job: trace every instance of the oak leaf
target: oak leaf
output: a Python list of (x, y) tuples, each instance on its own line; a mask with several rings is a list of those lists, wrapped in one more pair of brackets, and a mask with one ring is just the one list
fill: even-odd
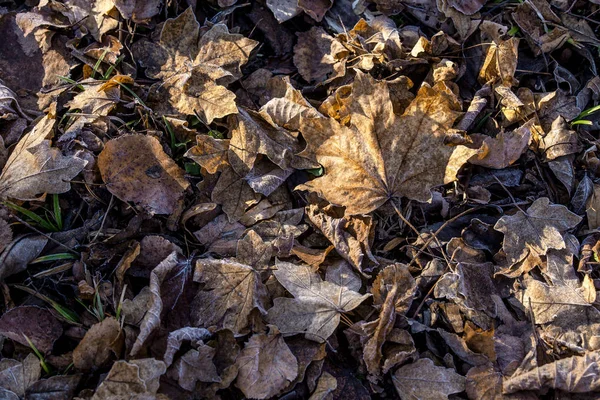
[(503, 216), (493, 227), (504, 234), (503, 248), (507, 256), (508, 261), (513, 264), (522, 261), (526, 258), (544, 256), (551, 249), (565, 249), (564, 233), (581, 222), (582, 218), (571, 212), (564, 206), (551, 204), (548, 198), (543, 197), (535, 200), (526, 211), (520, 210), (515, 215)]
[(263, 399), (273, 397), (283, 390), (289, 383), (295, 379), (298, 373), (298, 364), (297, 360), (285, 342), (282, 335), (273, 326), (268, 334), (254, 334), (246, 344), (236, 360), (236, 364), (239, 370), (236, 385), (243, 392), (246, 397), (254, 399)]
[(55, 121), (46, 115), (18, 142), (7, 161), (0, 175), (0, 197), (8, 197), (23, 200), (34, 200), (37, 196), (45, 193), (52, 194), (64, 193), (70, 190), (70, 180), (80, 173), (88, 162), (75, 156), (64, 156), (59, 149), (52, 147), (50, 140)]
[(123, 201), (132, 201), (153, 213), (160, 214), (171, 214), (176, 210), (177, 204), (190, 184), (184, 177), (184, 172), (164, 151), (159, 141), (155, 137), (140, 135), (126, 135), (110, 140), (98, 157), (98, 165), (104, 182), (110, 192)]
[(419, 91), (416, 97), (401, 116), (394, 115), (387, 84), (378, 82), (369, 76), (358, 72), (352, 86), (353, 101), (348, 105), (352, 113), (351, 123), (349, 128), (330, 118), (305, 118), (300, 129), (309, 144), (320, 144), (316, 151), (316, 159), (325, 169), (324, 175), (298, 187), (316, 192), (334, 205), (345, 206), (348, 214), (353, 215), (370, 213), (392, 198), (407, 197), (414, 200), (425, 202), (431, 198), (430, 188), (455, 180), (459, 168), (478, 151), (461, 145), (455, 146), (446, 145), (444, 141), (447, 132), (460, 114), (460, 102), (445, 83), (439, 83), (432, 87), (425, 85)]
[(274, 274), (278, 281), (292, 294), (294, 298), (279, 297), (274, 299), (274, 306), (268, 311), (267, 318), (268, 322), (277, 326), (283, 334), (290, 335), (304, 333), (307, 339), (322, 342), (331, 336), (340, 322), (341, 314), (352, 310), (357, 307), (371, 295), (367, 294), (362, 295), (356, 291), (361, 287), (353, 284), (348, 286), (334, 282), (339, 275), (328, 271), (325, 282), (309, 265), (298, 265), (277, 260)]
[(230, 34), (225, 24), (217, 24), (205, 33), (200, 34), (200, 26), (191, 7), (175, 18), (167, 20), (162, 29), (158, 43), (142, 41), (134, 50), (141, 65), (147, 68), (146, 73), (149, 77), (163, 80), (151, 87), (151, 92), (157, 96), (155, 111), (164, 114), (182, 113), (192, 115), (196, 112), (203, 116), (208, 124), (214, 120), (236, 112), (235, 95), (223, 86), (241, 78), (240, 66), (246, 63), (251, 52), (258, 43), (239, 34)]

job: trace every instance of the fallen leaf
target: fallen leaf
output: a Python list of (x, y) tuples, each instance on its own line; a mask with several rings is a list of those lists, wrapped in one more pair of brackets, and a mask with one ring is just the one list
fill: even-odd
[(328, 339), (335, 330), (339, 323), (341, 314), (352, 310), (369, 297), (369, 294), (361, 295), (356, 291), (321, 278), (310, 266), (294, 264), (277, 260), (274, 274), (278, 281), (293, 295), (294, 299), (281, 297), (275, 298), (273, 307), (268, 311), (267, 318), (268, 322), (277, 326), (283, 334), (293, 334), (304, 333), (307, 339), (322, 342)]
[(282, 336), (276, 328), (271, 327), (269, 334), (254, 334), (245, 344), (236, 361), (239, 370), (236, 385), (248, 398), (263, 399), (275, 396), (285, 388), (287, 384), (296, 378), (298, 365), (296, 359), (285, 342)]
[(460, 145), (452, 147), (444, 144), (445, 131), (450, 128), (458, 116), (460, 110), (455, 97), (442, 82), (433, 87), (423, 86), (402, 116), (398, 117), (393, 113), (387, 85), (359, 72), (353, 84), (353, 101), (349, 107), (354, 111), (350, 128), (342, 126), (332, 119), (320, 118), (308, 118), (303, 121), (301, 131), (308, 142), (321, 143), (316, 152), (316, 159), (325, 169), (325, 175), (297, 187), (316, 192), (334, 205), (346, 206), (346, 211), (349, 215), (366, 214), (376, 209), (392, 198), (406, 197), (426, 203), (431, 197), (430, 188), (455, 180), (459, 168), (478, 151)]
[(124, 19), (131, 19), (136, 23), (144, 23), (159, 13), (163, 0), (113, 0), (116, 7), (119, 11)]
[(41, 369), (40, 362), (34, 354), (30, 354), (21, 362), (7, 358), (0, 361), (0, 391), (0, 395), (8, 400), (17, 400), (25, 397), (25, 394), (29, 387), (37, 381), (41, 375)]
[(256, 308), (261, 312), (265, 312), (268, 296), (259, 274), (255, 269), (248, 265), (243, 264), (233, 259), (218, 260), (214, 259), (199, 259), (196, 263), (196, 268), (194, 274), (194, 281), (205, 285), (197, 294), (192, 307), (192, 317), (197, 326), (207, 327), (216, 326), (220, 329), (225, 328), (232, 330), (236, 334), (241, 332), (248, 324), (248, 317), (251, 311)]
[(483, 145), (481, 153), (469, 159), (469, 163), (489, 168), (499, 169), (503, 169), (511, 165), (518, 160), (527, 149), (531, 138), (531, 132), (527, 126), (521, 126), (513, 131), (500, 133), (494, 138), (479, 134), (474, 134), (470, 136), (476, 145)]
[(146, 73), (149, 77), (164, 80), (150, 88), (157, 97), (155, 104), (155, 111), (165, 114), (179, 113), (191, 115), (197, 112), (205, 118), (207, 124), (215, 119), (238, 112), (234, 101), (235, 95), (223, 86), (241, 78), (240, 66), (246, 63), (251, 52), (258, 43), (241, 35), (230, 33), (225, 25), (217, 24), (201, 35), (198, 23), (191, 6), (176, 18), (167, 20), (164, 24), (158, 44), (142, 41), (134, 50), (141, 65), (147, 68)]
[(110, 140), (98, 157), (98, 165), (107, 188), (110, 192), (123, 201), (132, 201), (152, 213), (163, 214), (170, 214), (175, 212), (177, 202), (182, 198), (184, 191), (191, 185), (184, 177), (184, 172), (163, 150), (159, 141), (155, 137), (140, 135), (126, 135)]
[[(27, 338), (31, 341), (40, 352), (44, 354), (49, 353), (52, 349), (55, 341), (59, 339), (63, 332), (62, 325), (54, 316), (51, 312), (46, 309), (35, 306), (21, 306), (9, 310), (0, 317), (0, 334), (25, 346), (29, 346)], [(34, 325), (31, 321), (35, 321)]]
[(436, 366), (430, 359), (420, 359), (417, 361), (400, 368), (393, 374), (392, 378), (399, 395), (403, 398), (419, 398), (434, 400), (447, 400), (450, 394), (459, 393), (465, 390), (465, 378), (457, 374), (453, 369)]
[(35, 200), (37, 196), (46, 193), (51, 194), (68, 192), (71, 188), (70, 182), (85, 166), (88, 161), (72, 156), (65, 156), (56, 148), (51, 147), (50, 140), (54, 126), (55, 120), (46, 115), (18, 142), (8, 159), (0, 175), (0, 196), (4, 198), (8, 197), (23, 200)]
[(83, 338), (73, 352), (73, 364), (77, 369), (87, 371), (102, 367), (112, 359), (120, 357), (124, 342), (124, 336), (119, 323), (115, 318), (109, 317), (95, 324), (88, 330)]
[(578, 224), (582, 218), (571, 212), (564, 206), (551, 204), (548, 198), (539, 198), (525, 211), (520, 210), (516, 214), (509, 216), (503, 216), (493, 228), (505, 234), (503, 248), (510, 263), (519, 262), (530, 256), (544, 256), (549, 249), (565, 249), (564, 233)]
[(203, 344), (199, 344), (197, 349), (191, 349), (179, 358), (172, 366), (172, 376), (175, 376), (180, 386), (185, 389), (192, 392), (195, 390), (196, 382), (220, 382), (221, 380), (218, 374), (215, 366), (212, 360), (216, 353), (216, 349)]
[(216, 139), (208, 135), (196, 135), (197, 145), (187, 151), (184, 156), (193, 160), (208, 171), (208, 173), (213, 174), (222, 170), (229, 165), (228, 159), (229, 139)]
[(165, 364), (161, 361), (156, 360), (152, 358), (147, 358), (129, 361), (118, 361), (114, 363), (111, 369), (106, 377), (99, 386), (92, 397), (92, 400), (101, 400), (109, 398), (115, 398), (115, 399), (136, 397), (145, 398), (155, 398), (158, 400), (167, 400), (166, 396), (157, 394), (160, 384), (159, 379), (166, 371)]

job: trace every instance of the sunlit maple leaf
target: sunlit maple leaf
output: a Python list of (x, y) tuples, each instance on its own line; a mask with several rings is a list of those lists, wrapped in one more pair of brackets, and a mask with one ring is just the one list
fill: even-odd
[(258, 43), (239, 34), (230, 33), (225, 25), (217, 24), (205, 33), (200, 34), (200, 26), (191, 7), (174, 19), (170, 19), (165, 22), (158, 44), (142, 40), (135, 48), (136, 55), (141, 65), (147, 68), (146, 73), (150, 77), (162, 80), (151, 87), (151, 94), (155, 96), (154, 109), (157, 113), (168, 114), (179, 113), (192, 115), (196, 112), (204, 117), (207, 123), (211, 123), (214, 118), (219, 118), (238, 112), (234, 101), (235, 95), (224, 86), (241, 77), (240, 66), (247, 62), (250, 53)]
[(297, 187), (316, 192), (331, 203), (346, 207), (346, 213), (353, 215), (370, 213), (392, 198), (406, 197), (426, 203), (431, 197), (430, 188), (455, 180), (459, 168), (478, 151), (462, 146), (451, 146), (444, 143), (446, 133), (460, 114), (460, 102), (445, 83), (438, 83), (433, 87), (423, 86), (402, 116), (394, 115), (387, 85), (359, 72), (352, 86), (353, 101), (347, 106), (352, 112), (350, 126), (344, 126), (329, 118), (305, 118), (301, 124), (301, 131), (310, 146), (316, 146), (316, 159), (325, 169), (325, 175)]

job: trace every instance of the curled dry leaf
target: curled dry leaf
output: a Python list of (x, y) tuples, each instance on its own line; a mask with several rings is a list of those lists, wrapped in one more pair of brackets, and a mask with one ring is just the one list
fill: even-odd
[(267, 321), (277, 326), (282, 333), (289, 335), (304, 333), (307, 339), (323, 342), (329, 338), (339, 323), (341, 314), (352, 310), (357, 307), (370, 296), (369, 294), (361, 295), (356, 287), (351, 288), (331, 282), (336, 278), (330, 276), (325, 282), (309, 265), (298, 265), (277, 260), (274, 274), (277, 279), (295, 298), (278, 297), (274, 299), (274, 305), (268, 312)]
[(189, 280), (191, 271), (190, 261), (179, 255), (177, 251), (174, 251), (152, 270), (149, 283), (151, 298), (149, 306), (140, 325), (140, 333), (132, 347), (131, 354), (135, 355), (142, 349), (146, 341), (155, 330), (160, 326), (163, 315), (167, 310), (174, 307)]
[(306, 118), (302, 121), (301, 130), (308, 143), (317, 146), (316, 159), (325, 169), (324, 175), (297, 187), (315, 192), (333, 204), (346, 207), (346, 212), (351, 215), (366, 214), (376, 209), (392, 198), (407, 197), (411, 199), (426, 202), (431, 198), (430, 188), (455, 180), (459, 168), (478, 151), (460, 145), (452, 147), (444, 143), (445, 134), (459, 115), (460, 107), (456, 97), (445, 83), (438, 83), (435, 87), (423, 86), (402, 116), (396, 116), (393, 112), (387, 84), (376, 81), (369, 76), (358, 72), (352, 87), (352, 101), (348, 107), (353, 111), (350, 127), (343, 126), (334, 120), (326, 118)]
[(216, 24), (208, 31), (200, 35), (200, 26), (197, 21), (191, 6), (177, 18), (166, 20), (158, 44), (142, 41), (134, 50), (140, 63), (147, 68), (146, 73), (150, 77), (162, 80), (151, 88), (156, 98), (155, 111), (165, 114), (179, 113), (192, 115), (196, 112), (204, 117), (207, 123), (211, 123), (213, 119), (236, 113), (235, 95), (223, 86), (241, 78), (240, 66), (246, 63), (251, 52), (258, 43), (241, 35), (230, 33), (224, 24)]
[(98, 157), (98, 165), (107, 189), (118, 198), (124, 201), (132, 201), (152, 213), (161, 214), (170, 214), (174, 212), (185, 190), (189, 187), (189, 183), (184, 177), (184, 172), (163, 150), (159, 141), (155, 137), (140, 135), (125, 135), (106, 143), (105, 147)]
[(298, 373), (298, 364), (297, 360), (285, 342), (282, 336), (276, 328), (271, 327), (269, 334), (255, 334), (245, 344), (236, 361), (239, 373), (235, 385), (243, 392), (246, 397), (253, 399), (263, 399), (275, 396), (281, 392), (289, 383), (295, 379)]
[(53, 148), (49, 139), (53, 136), (52, 132), (55, 120), (46, 115), (17, 144), (8, 159), (0, 175), (0, 198), (13, 198), (21, 200), (33, 200), (40, 195), (46, 193), (50, 194), (67, 192), (71, 189), (70, 180), (80, 173), (88, 161), (72, 156), (64, 156), (58, 148)]
[(519, 159), (522, 154), (526, 151), (531, 139), (531, 130), (525, 125), (509, 132), (501, 132), (494, 138), (479, 134), (474, 134), (470, 136), (475, 143), (482, 145), (482, 152), (469, 160), (469, 163), (489, 168), (499, 169), (503, 169), (511, 165)]
[(29, 346), (27, 338), (32, 342), (39, 351), (45, 354), (51, 351), (56, 340), (62, 335), (63, 331), (62, 325), (49, 310), (35, 306), (21, 306), (12, 309), (4, 313), (0, 319), (0, 334), (25, 346)]
[(392, 378), (397, 391), (401, 398), (411, 398), (437, 400), (447, 400), (450, 394), (459, 393), (465, 390), (465, 378), (454, 371), (453, 369), (436, 366), (430, 359), (420, 359), (417, 361), (400, 368), (393, 374)]
[(180, 386), (186, 390), (194, 392), (197, 382), (212, 383), (221, 381), (213, 362), (216, 352), (215, 348), (200, 343), (196, 349), (191, 349), (179, 358), (172, 366), (170, 375), (177, 379)]
[(29, 263), (40, 255), (48, 242), (48, 238), (40, 235), (25, 235), (17, 238), (10, 243), (2, 253), (0, 256), (0, 279), (3, 280), (12, 275), (26, 270)]

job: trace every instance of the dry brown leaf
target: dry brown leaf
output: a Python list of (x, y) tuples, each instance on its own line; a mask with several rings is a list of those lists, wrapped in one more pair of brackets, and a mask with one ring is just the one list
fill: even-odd
[(513, 37), (509, 39), (501, 42), (499, 44), (493, 43), (488, 47), (486, 58), (479, 74), (479, 81), (484, 84), (494, 83), (498, 81), (505, 87), (510, 88), (516, 81), (514, 77), (517, 68), (519, 39)]
[(581, 222), (582, 218), (571, 212), (565, 207), (561, 205), (551, 204), (548, 198), (542, 197), (533, 202), (526, 212), (521, 210), (514, 215), (503, 216), (493, 228), (505, 234), (503, 248), (507, 256), (507, 260), (512, 264), (522, 261), (529, 256), (543, 256), (551, 249), (564, 249), (566, 245), (563, 234)]
[(200, 36), (200, 28), (191, 6), (176, 18), (167, 20), (164, 24), (158, 44), (142, 41), (134, 50), (140, 63), (147, 68), (146, 73), (150, 77), (163, 80), (152, 87), (151, 91), (156, 95), (155, 111), (165, 114), (179, 113), (193, 115), (195, 111), (205, 118), (206, 122), (211, 123), (215, 118), (219, 118), (238, 112), (234, 101), (235, 95), (223, 86), (241, 78), (240, 66), (246, 63), (251, 52), (258, 43), (241, 35), (229, 33), (226, 25), (217, 24)]
[(161, 214), (171, 214), (176, 210), (177, 204), (190, 184), (184, 177), (184, 172), (163, 150), (159, 141), (155, 137), (140, 135), (125, 135), (106, 143), (105, 147), (98, 157), (98, 165), (107, 188), (110, 192), (123, 201), (132, 201), (152, 213)]
[(208, 173), (213, 174), (222, 170), (229, 165), (228, 159), (229, 139), (216, 139), (208, 135), (197, 135), (196, 137), (197, 145), (189, 149), (184, 156), (193, 160), (208, 171)]
[(129, 362), (121, 360), (114, 363), (111, 369), (106, 377), (98, 387), (91, 400), (145, 398), (149, 398), (159, 400), (165, 400), (169, 398), (163, 395), (156, 395), (160, 384), (159, 379), (166, 371), (165, 364), (161, 361), (156, 360), (152, 358), (133, 360)]
[(306, 32), (298, 33), (298, 41), (294, 48), (294, 63), (303, 79), (310, 83), (326, 81), (341, 76), (345, 73), (344, 63), (340, 59), (347, 55), (348, 51), (340, 41), (326, 33), (323, 28), (315, 26)]
[(249, 207), (259, 202), (260, 195), (255, 193), (246, 180), (244, 175), (239, 175), (233, 168), (227, 167), (221, 174), (211, 194), (211, 200), (216, 203), (221, 205), (223, 210), (227, 215), (231, 224), (241, 218)]
[(40, 378), (41, 374), (41, 369), (40, 362), (34, 354), (30, 354), (21, 362), (11, 359), (5, 358), (0, 361), (0, 397), (7, 400), (17, 400), (25, 397), (28, 388)]
[(169, 333), (167, 341), (167, 349), (162, 360), (166, 363), (167, 368), (171, 366), (174, 357), (176, 353), (181, 347), (183, 341), (188, 341), (192, 343), (199, 343), (211, 337), (211, 333), (209, 331), (203, 328), (185, 327)]
[(375, 325), (372, 334), (363, 347), (363, 356), (368, 372), (378, 380), (381, 376), (381, 364), (383, 357), (382, 348), (394, 326), (397, 314), (405, 314), (408, 310), (412, 302), (416, 289), (416, 282), (409, 272), (407, 266), (403, 264), (392, 264), (383, 269), (377, 276), (373, 284), (372, 292), (374, 305), (381, 311)]
[(322, 209), (314, 203), (306, 207), (306, 214), (310, 220), (334, 246), (338, 254), (345, 259), (355, 268), (359, 271), (363, 271), (363, 260), (366, 264), (366, 258), (370, 259), (374, 264), (378, 264), (370, 249), (370, 243), (373, 239), (374, 229), (371, 216), (336, 216), (333, 210)]
[(124, 344), (124, 336), (119, 323), (115, 318), (109, 317), (95, 324), (88, 330), (83, 338), (73, 352), (73, 363), (76, 368), (86, 371), (102, 367), (112, 359), (119, 358)]
[(85, 89), (84, 91), (76, 95), (67, 105), (71, 111), (78, 110), (83, 114), (89, 114), (97, 116), (106, 116), (115, 108), (120, 99), (120, 86), (116, 84), (110, 87), (105, 86), (109, 82), (97, 81), (92, 79), (88, 79), (81, 82)]
[(199, 259), (196, 263), (196, 268), (194, 274), (194, 281), (205, 284), (197, 294), (192, 306), (192, 317), (196, 325), (208, 328), (212, 326), (229, 329), (237, 334), (244, 330), (248, 324), (248, 318), (251, 311), (256, 308), (264, 314), (268, 298), (267, 291), (260, 278), (259, 272), (250, 266), (232, 259)]
[(465, 390), (465, 378), (457, 374), (453, 369), (436, 366), (430, 359), (421, 359), (411, 364), (406, 365), (400, 368), (393, 374), (392, 378), (397, 391), (401, 398), (411, 399), (448, 400), (448, 395), (461, 392)]
[(216, 353), (216, 349), (200, 343), (196, 349), (190, 349), (175, 362), (170, 370), (169, 375), (174, 377), (182, 388), (194, 392), (197, 382), (203, 382), (208, 383), (221, 381), (214, 364), (213, 359)]
[(337, 388), (337, 379), (327, 372), (323, 372), (317, 383), (317, 387), (311, 395), (309, 400), (328, 400), (333, 398), (332, 394)]
[(49, 310), (35, 306), (21, 306), (9, 310), (0, 317), (0, 335), (13, 340), (25, 346), (29, 346), (28, 339), (32, 342), (39, 351), (44, 354), (51, 352), (55, 341), (62, 335), (63, 331), (62, 325)]
[(9, 244), (0, 256), (0, 279), (4, 280), (7, 277), (20, 272), (26, 270), (29, 263), (40, 255), (48, 242), (48, 238), (40, 235), (23, 235), (18, 237)]
[(281, 392), (289, 383), (295, 379), (298, 373), (298, 363), (295, 357), (276, 328), (271, 327), (269, 334), (255, 334), (245, 344), (243, 349), (236, 360), (236, 364), (239, 370), (236, 385), (248, 398), (257, 399), (263, 399), (275, 396)]
[(229, 147), (229, 163), (238, 174), (244, 175), (253, 169), (258, 154), (264, 154), (275, 164), (284, 170), (291, 167), (295, 154), (300, 152), (301, 148), (297, 138), (286, 130), (269, 125), (258, 113), (240, 108), (237, 115), (229, 116), (229, 125), (232, 135)]
[(356, 291), (361, 287), (354, 284), (348, 287), (346, 283), (340, 284), (336, 279), (337, 274), (328, 276), (325, 282), (310, 266), (294, 264), (277, 260), (274, 274), (278, 281), (293, 295), (295, 299), (280, 297), (274, 298), (274, 305), (268, 312), (267, 321), (277, 326), (282, 333), (289, 335), (304, 333), (306, 338), (319, 342), (326, 341), (333, 333), (339, 323), (341, 314), (352, 310), (369, 297), (369, 294), (362, 295)]
[(569, 126), (563, 117), (558, 116), (552, 123), (551, 129), (546, 136), (540, 139), (539, 148), (545, 157), (546, 160), (554, 160), (559, 157), (571, 154), (578, 153), (581, 149), (577, 134), (575, 131), (569, 129)]
[(103, 35), (110, 30), (117, 28), (118, 24), (118, 14), (113, 0), (66, 0), (65, 4), (69, 6), (72, 16), (73, 22), (80, 21), (81, 23), (97, 41), (100, 41)]
[(503, 169), (511, 165), (519, 159), (522, 154), (526, 151), (531, 139), (531, 132), (528, 127), (524, 125), (512, 131), (508, 132), (503, 131), (494, 138), (485, 135), (477, 134), (470, 135), (470, 137), (476, 145), (482, 146), (482, 152), (469, 160), (469, 163), (489, 168), (499, 169)]
[(64, 193), (70, 190), (70, 180), (80, 173), (88, 161), (72, 156), (65, 156), (56, 148), (51, 147), (50, 139), (53, 135), (52, 131), (56, 121), (47, 114), (18, 142), (7, 161), (0, 175), (0, 197), (5, 198), (9, 197), (21, 200), (32, 200), (43, 193), (54, 194)]
[(163, 0), (113, 0), (116, 7), (125, 19), (131, 19), (136, 23), (143, 23), (145, 22), (159, 13)]
[(353, 84), (353, 101), (349, 107), (353, 110), (351, 127), (342, 126), (333, 119), (319, 118), (307, 118), (303, 120), (301, 130), (308, 142), (320, 145), (316, 151), (316, 159), (325, 169), (325, 175), (298, 187), (316, 192), (334, 205), (345, 206), (349, 215), (366, 214), (376, 209), (392, 198), (406, 197), (426, 203), (431, 197), (430, 188), (453, 181), (460, 167), (478, 151), (460, 145), (452, 147), (444, 143), (446, 133), (459, 115), (460, 107), (455, 96), (443, 82), (433, 87), (423, 86), (402, 116), (396, 116), (393, 112), (387, 85), (359, 72)]

